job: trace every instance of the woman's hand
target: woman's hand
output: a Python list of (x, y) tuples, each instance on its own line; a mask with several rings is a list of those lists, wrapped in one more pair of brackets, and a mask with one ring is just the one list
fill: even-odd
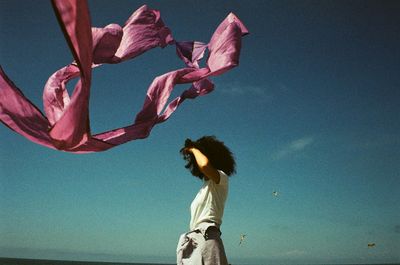
[(182, 148), (181, 153), (186, 157), (190, 156), (192, 153), (192, 151), (193, 147), (184, 147), (186, 148)]

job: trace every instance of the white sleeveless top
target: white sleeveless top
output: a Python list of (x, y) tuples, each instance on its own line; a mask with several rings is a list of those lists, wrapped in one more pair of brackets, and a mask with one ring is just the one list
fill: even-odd
[(219, 170), (218, 171), (220, 175), (220, 180), (219, 184), (217, 184), (211, 180), (204, 181), (203, 185), (193, 201), (190, 208), (191, 213), (190, 230), (195, 230), (201, 223), (208, 222), (212, 222), (221, 226), (224, 209), (225, 202), (227, 198), (228, 192), (228, 177), (223, 171)]

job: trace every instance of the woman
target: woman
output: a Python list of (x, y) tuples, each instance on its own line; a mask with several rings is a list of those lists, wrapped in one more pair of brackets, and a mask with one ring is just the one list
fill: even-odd
[(228, 193), (228, 176), (235, 174), (235, 161), (231, 152), (224, 144), (213, 136), (205, 136), (194, 142), (189, 139), (186, 140), (184, 147), (180, 151), (187, 163), (185, 167), (189, 169), (193, 176), (197, 177), (203, 180), (203, 185), (193, 201), (190, 208), (191, 214), (190, 231), (184, 234), (180, 237), (177, 249), (177, 264), (209, 265), (228, 264), (223, 244), (221, 239), (220, 225), (221, 227), (225, 203)]

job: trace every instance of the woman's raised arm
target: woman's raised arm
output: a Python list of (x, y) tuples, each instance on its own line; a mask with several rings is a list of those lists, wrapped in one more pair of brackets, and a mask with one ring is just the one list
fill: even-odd
[(207, 178), (212, 180), (213, 181), (217, 184), (219, 184), (220, 180), (220, 176), (218, 171), (213, 166), (209, 161), (209, 159), (198, 149), (194, 147), (192, 147), (187, 149), (187, 151), (192, 153), (195, 158), (197, 164), (199, 169), (204, 175)]

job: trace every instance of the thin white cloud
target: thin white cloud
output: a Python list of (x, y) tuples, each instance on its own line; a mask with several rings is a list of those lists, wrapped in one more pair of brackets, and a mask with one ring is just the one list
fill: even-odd
[(291, 259), (295, 259), (303, 257), (303, 258), (309, 254), (304, 250), (298, 249), (293, 249), (291, 250), (285, 250), (281, 252), (275, 254), (274, 257), (277, 258)]
[(256, 97), (263, 100), (271, 100), (272, 96), (269, 91), (268, 87), (257, 86), (251, 85), (243, 85), (238, 83), (235, 83), (231, 84), (217, 84), (217, 90), (226, 95), (231, 96), (251, 96)]
[(227, 86), (220, 88), (221, 92), (226, 93), (233, 95), (243, 95), (247, 93), (253, 94), (256, 95), (263, 95), (266, 93), (264, 89), (260, 87), (256, 86), (252, 86), (246, 85), (245, 86), (241, 85), (230, 85), (228, 86)]
[(284, 146), (276, 152), (273, 154), (273, 158), (277, 160), (302, 151), (308, 146), (312, 144), (314, 141), (313, 137), (302, 137), (304, 138), (297, 139), (291, 142)]
[(306, 254), (307, 253), (303, 250), (293, 249), (295, 250), (286, 251), (288, 252), (283, 253), (283, 256), (291, 257), (295, 257), (302, 256)]

